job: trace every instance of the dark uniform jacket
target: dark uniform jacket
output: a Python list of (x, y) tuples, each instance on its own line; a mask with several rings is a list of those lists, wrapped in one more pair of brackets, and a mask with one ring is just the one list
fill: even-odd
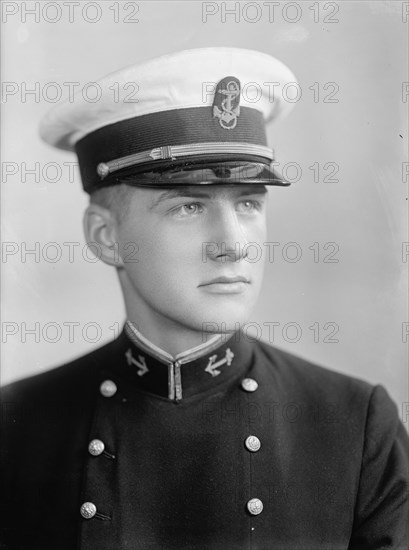
[(71, 363), (2, 389), (2, 429), (1, 548), (25, 550), (149, 550), (153, 549), (268, 550), (367, 550), (408, 548), (408, 440), (393, 403), (384, 389), (322, 368), (259, 342), (253, 344), (240, 338), (240, 333), (203, 355), (167, 362), (138, 347), (124, 331), (115, 341)]

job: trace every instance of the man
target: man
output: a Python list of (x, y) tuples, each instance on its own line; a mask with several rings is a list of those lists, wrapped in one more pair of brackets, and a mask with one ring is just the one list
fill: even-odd
[[(271, 168), (272, 152), (266, 145), (265, 124), (288, 111), (291, 104), (282, 100), (281, 88), (296, 79), (278, 60), (258, 52), (225, 48), (213, 48), (176, 53), (118, 72), (100, 81), (103, 99), (94, 104), (78, 101), (57, 106), (43, 121), (40, 133), (49, 144), (77, 152), (84, 188), (92, 198), (83, 220), (87, 241), (97, 245), (102, 261), (116, 268), (124, 296), (128, 320), (122, 334), (115, 341), (71, 363), (4, 388), (3, 499), (3, 548), (29, 549), (273, 549), (407, 549), (408, 445), (396, 408), (383, 388), (321, 368), (259, 342), (251, 344), (238, 328), (244, 325), (261, 288), (262, 262), (248, 261), (249, 244), (266, 241), (266, 186), (287, 185)], [(113, 103), (109, 89), (130, 82), (138, 83), (138, 103)], [(243, 93), (245, 83), (259, 83), (262, 92), (256, 101)], [(265, 82), (278, 83), (273, 101)]]

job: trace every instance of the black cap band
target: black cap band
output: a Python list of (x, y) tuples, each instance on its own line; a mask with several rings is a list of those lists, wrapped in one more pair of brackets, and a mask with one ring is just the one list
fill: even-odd
[[(267, 147), (264, 122), (262, 113), (252, 108), (242, 107), (235, 127), (227, 130), (221, 126), (218, 119), (212, 115), (212, 107), (207, 106), (164, 111), (140, 116), (115, 123), (94, 131), (77, 142), (76, 147), (84, 189), (89, 193), (101, 188), (121, 183), (123, 176), (135, 175), (155, 171), (162, 173), (167, 170), (184, 167), (191, 167), (198, 162), (203, 166), (203, 162), (260, 162), (268, 166), (271, 160), (268, 155), (261, 152), (255, 155), (252, 146)], [(233, 144), (246, 144), (250, 146), (247, 152), (244, 146), (243, 151), (218, 154), (208, 154), (205, 149), (198, 151), (197, 155), (184, 158), (155, 160), (150, 158), (145, 162), (129, 166), (103, 176), (98, 169), (98, 165), (158, 148), (163, 148), (182, 145), (218, 143), (227, 142)]]

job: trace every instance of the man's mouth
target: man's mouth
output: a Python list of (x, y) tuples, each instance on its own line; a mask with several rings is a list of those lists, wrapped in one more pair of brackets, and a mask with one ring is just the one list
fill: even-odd
[(231, 277), (227, 276), (222, 276), (213, 279), (207, 282), (200, 284), (199, 286), (212, 293), (221, 294), (231, 294), (242, 293), (247, 289), (250, 282), (246, 277), (242, 276), (235, 276)]
[(246, 277), (242, 276), (238, 276), (230, 277), (226, 276), (222, 276), (211, 280), (211, 281), (204, 283), (198, 286), (205, 286), (213, 284), (232, 284), (240, 282), (247, 283), (249, 283), (249, 281)]

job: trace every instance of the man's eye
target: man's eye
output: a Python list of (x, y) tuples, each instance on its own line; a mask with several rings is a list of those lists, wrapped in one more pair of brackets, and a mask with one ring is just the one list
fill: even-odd
[(248, 213), (252, 213), (252, 212), (261, 210), (262, 205), (259, 201), (255, 200), (243, 200), (238, 203), (238, 207), (237, 208), (239, 212)]
[(203, 206), (199, 203), (188, 203), (178, 207), (177, 207), (175, 211), (176, 215), (180, 216), (185, 217), (201, 213), (203, 212)]

